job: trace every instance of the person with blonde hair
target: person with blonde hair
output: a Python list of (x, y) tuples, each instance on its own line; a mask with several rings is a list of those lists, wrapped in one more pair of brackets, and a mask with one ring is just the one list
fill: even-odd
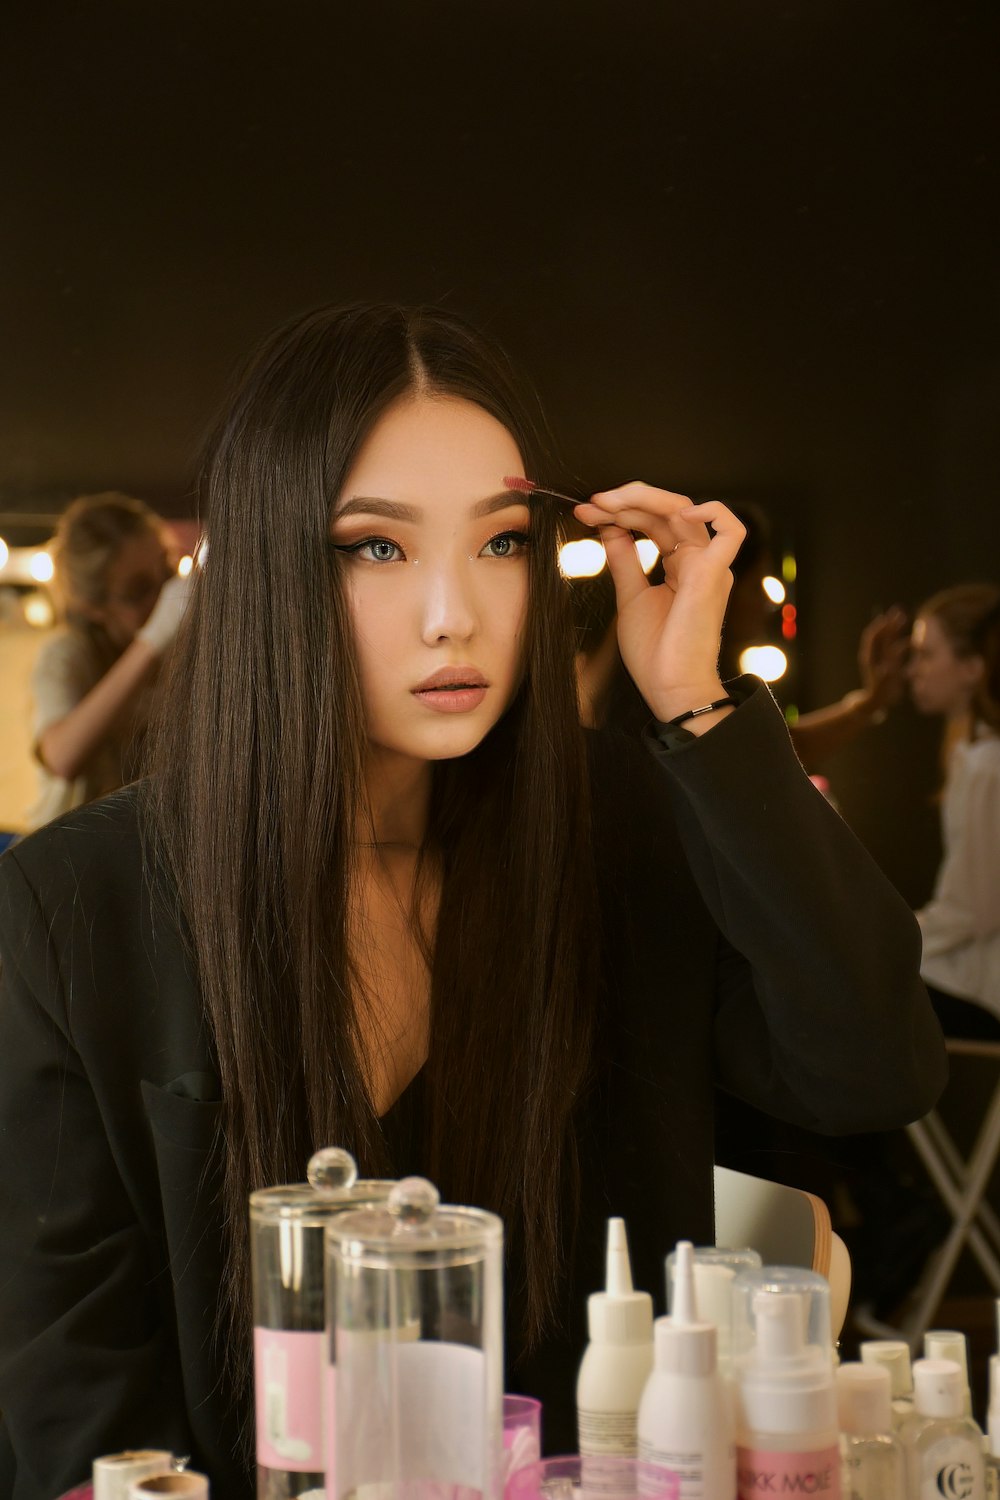
[(41, 648), (31, 674), (33, 751), (40, 768), (40, 792), (28, 815), (28, 826), (34, 827), (135, 779), (161, 657), (173, 640), (187, 600), (188, 582), (177, 576), (171, 541), (163, 522), (146, 503), (115, 491), (76, 498), (61, 517), (54, 543), (55, 586), (65, 626)]

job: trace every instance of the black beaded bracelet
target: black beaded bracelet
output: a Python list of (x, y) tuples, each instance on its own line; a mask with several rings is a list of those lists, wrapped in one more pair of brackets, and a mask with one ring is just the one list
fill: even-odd
[(727, 706), (736, 706), (736, 700), (730, 696), (726, 696), (708, 704), (685, 712), (665, 722), (669, 727), (676, 727), (691, 719)]

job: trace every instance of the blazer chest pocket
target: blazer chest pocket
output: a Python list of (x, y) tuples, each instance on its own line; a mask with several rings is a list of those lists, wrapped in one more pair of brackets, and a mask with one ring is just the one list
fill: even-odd
[(211, 1149), (220, 1128), (222, 1105), (221, 1100), (196, 1098), (177, 1091), (172, 1084), (162, 1088), (143, 1079), (141, 1086), (144, 1108), (150, 1124), (158, 1158), (161, 1148), (205, 1153)]

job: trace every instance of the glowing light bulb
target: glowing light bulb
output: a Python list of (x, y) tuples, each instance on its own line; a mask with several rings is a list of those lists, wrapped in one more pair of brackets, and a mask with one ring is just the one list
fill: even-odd
[(50, 582), (54, 575), (54, 564), (51, 556), (46, 550), (41, 550), (34, 553), (29, 562), (29, 571), (33, 579), (39, 582)]
[(643, 572), (647, 574), (652, 570), (659, 558), (660, 552), (655, 542), (647, 538), (638, 538), (635, 544)]
[(35, 628), (44, 629), (49, 628), (54, 622), (55, 617), (52, 605), (48, 597), (40, 593), (33, 593), (25, 599), (23, 606), (23, 615), (27, 624)]
[(9, 549), (4, 540), (0, 537), (0, 571), (5, 567), (9, 557)]
[(785, 653), (776, 646), (750, 646), (741, 653), (739, 660), (740, 672), (753, 674), (768, 682), (776, 681), (786, 673), (788, 663)]
[(781, 580), (771, 574), (762, 578), (761, 585), (766, 596), (775, 605), (782, 604), (786, 597), (786, 589)]
[(561, 573), (567, 578), (597, 577), (606, 566), (606, 556), (604, 546), (599, 542), (589, 538), (565, 543), (559, 550), (558, 565)]
[(177, 573), (181, 578), (185, 578), (189, 576), (194, 566), (194, 560), (192, 556), (186, 554), (180, 558), (177, 567)]

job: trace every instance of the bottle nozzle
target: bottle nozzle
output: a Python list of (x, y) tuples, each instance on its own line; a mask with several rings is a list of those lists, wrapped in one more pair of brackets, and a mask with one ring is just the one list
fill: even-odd
[(627, 1237), (624, 1219), (616, 1216), (608, 1219), (606, 1259), (606, 1291), (616, 1297), (633, 1293), (633, 1285)]
[(774, 1292), (762, 1290), (755, 1295), (753, 1305), (756, 1316), (758, 1352), (766, 1359), (795, 1357), (803, 1352), (805, 1340), (804, 1317), (805, 1310), (802, 1295), (790, 1291)]
[(698, 1319), (694, 1272), (694, 1254), (692, 1241), (682, 1241), (677, 1243), (674, 1271), (674, 1285), (671, 1316), (675, 1326), (685, 1326), (697, 1323)]

